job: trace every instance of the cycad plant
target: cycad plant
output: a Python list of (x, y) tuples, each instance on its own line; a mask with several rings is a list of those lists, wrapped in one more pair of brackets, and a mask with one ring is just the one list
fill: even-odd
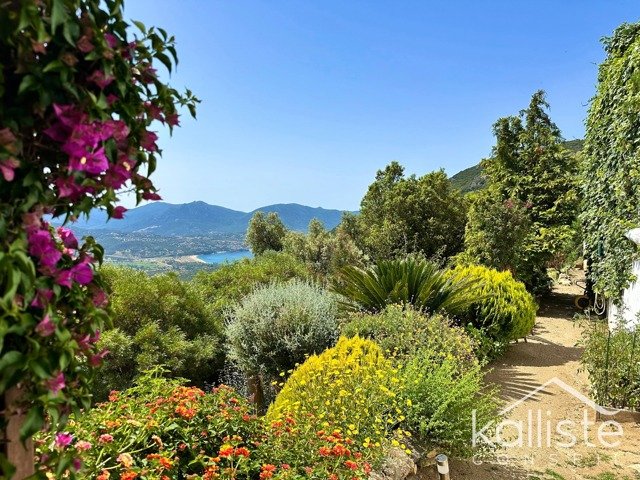
[(348, 311), (361, 311), (375, 313), (382, 311), (386, 306), (394, 304), (411, 305), (414, 309), (425, 312), (438, 312), (454, 316), (465, 313), (477, 297), (475, 286), (477, 280), (454, 278), (447, 275), (432, 262), (409, 257), (402, 260), (385, 260), (377, 262), (373, 267), (366, 269), (349, 266), (342, 269), (340, 277), (333, 284), (333, 290), (342, 296), (341, 307)]

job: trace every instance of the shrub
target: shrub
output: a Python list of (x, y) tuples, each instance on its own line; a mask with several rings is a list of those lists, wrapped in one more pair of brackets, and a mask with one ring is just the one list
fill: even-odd
[[(162, 379), (158, 370), (140, 377), (136, 386), (126, 391), (110, 393), (109, 401), (83, 413), (69, 423), (68, 430), (57, 437), (46, 437), (42, 439), (39, 450), (40, 454), (48, 454), (57, 448), (72, 450), (83, 458), (82, 478), (114, 479), (119, 478), (183, 478), (187, 475), (205, 475), (197, 478), (215, 478), (206, 474), (219, 473), (223, 479), (230, 478), (227, 467), (236, 467), (240, 477), (258, 476), (259, 467), (251, 442), (259, 431), (260, 422), (251, 412), (249, 406), (228, 387), (221, 387), (208, 394), (195, 387), (186, 387), (181, 380)], [(54, 446), (58, 437), (58, 447)]]
[(320, 287), (298, 280), (260, 287), (237, 304), (230, 315), (230, 321), (226, 330), (230, 358), (238, 364), (243, 371), (250, 374), (262, 373), (271, 378), (276, 378), (281, 372), (293, 369), (297, 363), (303, 362), (307, 355), (320, 352), (334, 345), (338, 337), (337, 306), (332, 295)]
[(395, 368), (383, 354), (382, 349), (372, 341), (355, 337), (351, 339), (341, 338), (336, 346), (318, 355), (311, 356), (293, 372), (267, 413), (266, 421), (279, 422), (291, 418), (305, 425), (308, 433), (289, 444), (281, 444), (281, 449), (273, 448), (273, 454), (282, 456), (278, 461), (285, 461), (299, 457), (305, 459), (313, 455), (318, 442), (327, 442), (322, 438), (335, 431), (344, 444), (362, 447), (363, 460), (376, 462), (379, 458), (395, 424), (403, 420), (397, 393), (400, 382)]
[(94, 384), (94, 395), (100, 400), (104, 400), (111, 389), (129, 387), (133, 379), (142, 371), (157, 365), (167, 365), (169, 369), (166, 374), (184, 377), (200, 386), (217, 378), (224, 356), (222, 341), (223, 326), (221, 320), (212, 315), (200, 293), (190, 284), (182, 281), (174, 274), (167, 274), (150, 277), (146, 273), (126, 268), (104, 267), (102, 271), (111, 293), (114, 330), (105, 333), (98, 345), (110, 351), (110, 361), (106, 363)]
[(410, 308), (406, 309), (398, 305), (391, 305), (378, 314), (359, 314), (352, 317), (342, 327), (341, 334), (348, 337), (358, 336), (371, 339), (381, 346), (384, 351), (393, 353), (395, 358), (402, 361), (416, 354), (418, 350), (423, 349), (431, 351), (443, 361), (448, 358), (454, 358), (458, 365), (463, 369), (476, 364), (477, 360), (474, 353), (474, 344), (461, 328), (452, 325), (450, 320), (443, 316), (438, 314), (427, 316)]
[(463, 319), (471, 324), (471, 331), (479, 332), (488, 339), (491, 344), (488, 349), (495, 352), (506, 342), (523, 337), (529, 334), (534, 327), (537, 307), (532, 296), (521, 282), (514, 280), (510, 272), (501, 272), (482, 266), (458, 266), (447, 274), (451, 277), (457, 279), (473, 279), (473, 287), (471, 291), (477, 300), (473, 302)]
[(408, 305), (420, 311), (448, 313), (454, 315), (467, 310), (473, 298), (468, 292), (473, 283), (472, 279), (453, 277), (448, 275), (431, 262), (408, 257), (402, 260), (384, 260), (377, 263), (371, 268), (366, 270), (355, 267), (344, 267), (341, 278), (334, 282), (333, 289), (346, 299), (341, 304), (343, 308), (349, 311), (379, 312), (392, 304)]
[(272, 251), (267, 251), (258, 257), (223, 265), (213, 272), (200, 272), (192, 279), (192, 285), (201, 293), (213, 314), (222, 320), (226, 309), (253, 291), (257, 286), (271, 283), (275, 281), (285, 281), (293, 278), (310, 279), (310, 274), (304, 264), (290, 255)]
[(640, 411), (640, 325), (629, 329), (622, 324), (611, 330), (606, 323), (597, 322), (589, 325), (584, 329), (582, 343), (584, 347), (582, 362), (588, 374), (594, 399), (599, 405), (617, 408), (628, 408)]
[(471, 442), (473, 431), (473, 412), (475, 411), (476, 425), (481, 427), (497, 418), (498, 401), (495, 389), (485, 390), (483, 384), (483, 373), (478, 363), (462, 370), (455, 359), (446, 359), (442, 361), (437, 352), (422, 349), (402, 367), (399, 374), (402, 382), (401, 394), (405, 404), (406, 413), (405, 428), (419, 434), (423, 440), (446, 447), (460, 454), (469, 454), (471, 450)]

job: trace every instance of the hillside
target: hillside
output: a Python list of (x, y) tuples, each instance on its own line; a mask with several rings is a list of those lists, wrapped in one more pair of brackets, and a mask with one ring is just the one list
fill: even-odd
[[(450, 180), (453, 186), (464, 193), (466, 193), (482, 189), (486, 184), (486, 179), (482, 174), (482, 167), (478, 164), (459, 172), (451, 177)], [(584, 141), (580, 139), (575, 139), (573, 140), (565, 141), (563, 144), (566, 149), (575, 153), (581, 151), (584, 145)]]
[(250, 212), (238, 211), (200, 201), (186, 204), (173, 204), (162, 202), (157, 202), (129, 210), (122, 220), (107, 221), (106, 213), (101, 211), (94, 212), (88, 221), (80, 220), (74, 226), (85, 231), (105, 231), (121, 233), (151, 234), (161, 236), (199, 236), (217, 234), (243, 234), (246, 230), (253, 214), (258, 211), (278, 213), (286, 227), (292, 230), (305, 231), (310, 221), (315, 218), (323, 222), (327, 229), (335, 228), (339, 223), (342, 215), (342, 211), (311, 207), (295, 204), (280, 204), (265, 206)]

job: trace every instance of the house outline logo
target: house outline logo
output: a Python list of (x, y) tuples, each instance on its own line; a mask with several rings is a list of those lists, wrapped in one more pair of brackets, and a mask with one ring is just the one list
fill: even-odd
[(611, 416), (615, 415), (621, 411), (620, 409), (610, 410), (599, 405), (582, 393), (566, 383), (558, 377), (554, 377), (536, 388), (515, 402), (512, 403), (499, 412), (502, 417), (515, 408), (544, 390), (551, 385), (555, 384), (556, 385), (579, 400), (584, 404), (595, 410), (603, 416)]

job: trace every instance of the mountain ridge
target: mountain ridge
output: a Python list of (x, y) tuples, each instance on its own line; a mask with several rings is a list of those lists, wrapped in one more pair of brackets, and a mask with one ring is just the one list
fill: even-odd
[(202, 200), (181, 204), (175, 204), (164, 202), (154, 202), (127, 211), (123, 219), (107, 221), (107, 214), (103, 211), (95, 211), (88, 220), (80, 219), (73, 225), (77, 228), (86, 231), (129, 233), (141, 233), (168, 236), (196, 236), (223, 233), (234, 234), (246, 232), (250, 219), (258, 210), (265, 213), (276, 212), (288, 229), (305, 232), (309, 223), (314, 218), (320, 220), (327, 229), (334, 229), (340, 222), (344, 211), (319, 207), (311, 207), (295, 203), (267, 205), (248, 212), (239, 211), (216, 205), (210, 205)]

